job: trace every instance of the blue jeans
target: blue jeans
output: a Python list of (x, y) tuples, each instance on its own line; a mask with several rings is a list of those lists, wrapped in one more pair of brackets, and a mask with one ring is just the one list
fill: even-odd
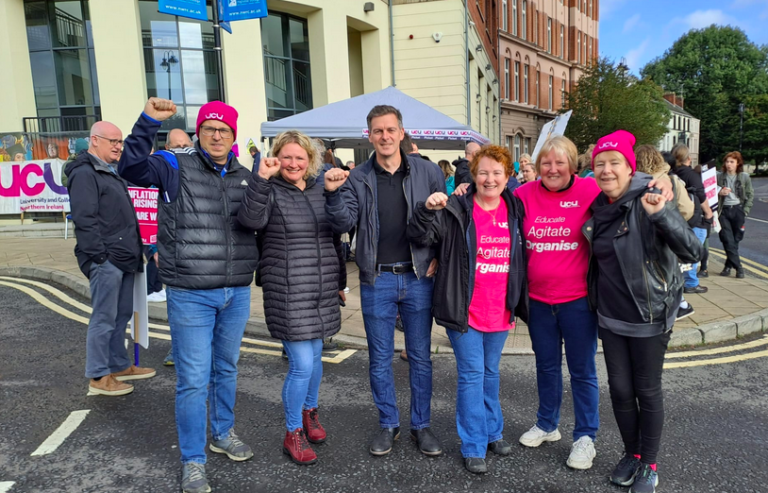
[(585, 297), (567, 303), (551, 305), (530, 299), (529, 331), (536, 359), (539, 406), (537, 416), (537, 426), (546, 432), (553, 432), (559, 425), (563, 386), (562, 367), (562, 346), (564, 341), (566, 358), (570, 375), (575, 417), (574, 442), (583, 436), (588, 436), (594, 440), (599, 426), (599, 415), (598, 411), (599, 395), (596, 368), (597, 333), (598, 329), (596, 313), (589, 309), (587, 298)]
[[(684, 272), (684, 279), (685, 277), (684, 286), (686, 288), (693, 288), (699, 286), (699, 281), (697, 271), (698, 263), (694, 264), (692, 269)], [(703, 228), (692, 228), (693, 232), (699, 240), (702, 245), (707, 238), (707, 230)]]
[(300, 341), (281, 341), (289, 359), (289, 368), (282, 391), (282, 396), (287, 430), (291, 432), (303, 426), (302, 419), (302, 409), (315, 409), (318, 405), (318, 395), (323, 372), (322, 357), (323, 339), (318, 339)]
[(92, 310), (87, 333), (86, 350), (86, 366), (85, 377), (90, 378), (97, 378), (122, 371), (131, 366), (125, 344), (125, 336), (127, 324), (133, 313), (133, 295), (134, 273), (127, 273), (114, 266), (111, 262), (107, 261), (101, 264), (91, 263), (89, 276)]
[(400, 427), (392, 364), (394, 349), (394, 336), (396, 317), (399, 311), (404, 327), (405, 343), (408, 356), (411, 394), (411, 429), (421, 429), (430, 426), (432, 386), (432, 362), (430, 356), (432, 317), (431, 309), (432, 305), (433, 278), (418, 279), (413, 272), (398, 275), (391, 273), (379, 272), (373, 286), (361, 284), (361, 304), (369, 350), (369, 377), (374, 401), (379, 411), (379, 421), (382, 428)]
[(206, 400), (211, 423), (211, 433), (215, 441), (224, 438), (234, 426), (234, 411), (237, 375), (237, 366), (244, 329), (250, 313), (250, 286), (203, 290), (192, 290), (169, 287), (167, 291), (167, 308), (173, 344), (172, 348), (177, 376), (175, 413), (182, 463), (193, 462), (205, 464), (206, 424)]
[(461, 450), (463, 457), (485, 458), (488, 444), (503, 438), (503, 417), (499, 397), (499, 365), (503, 347), (508, 336), (508, 331), (494, 332), (481, 332), (469, 327), (467, 334), (448, 329), (447, 334), (451, 342), (456, 359), (458, 378), (456, 413), (457, 430), (461, 441)]

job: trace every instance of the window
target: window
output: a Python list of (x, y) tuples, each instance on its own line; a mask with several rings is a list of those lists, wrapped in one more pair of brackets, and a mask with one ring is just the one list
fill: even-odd
[(536, 11), (534, 11), (534, 24), (533, 22), (534, 30), (534, 43), (538, 44), (539, 42), (539, 13)]
[(523, 153), (528, 154), (530, 153), (531, 145), (531, 138), (525, 138), (524, 143)]
[(585, 13), (587, 12), (587, 0), (582, 0), (582, 12)]
[(529, 65), (526, 64), (524, 67), (524, 77), (523, 94), (524, 100), (522, 101), (526, 104), (530, 103), (529, 102)]
[(510, 59), (505, 57), (505, 70), (504, 74), (505, 92), (505, 99), (508, 100), (510, 99)]
[(518, 0), (512, 0), (512, 34), (516, 36), (518, 33), (518, 13), (517, 9), (518, 5)]
[(593, 0), (589, 0), (588, 5), (588, 16), (591, 17), (592, 17), (593, 7)]
[(551, 74), (549, 77), (549, 85), (548, 100), (549, 98), (548, 104), (548, 108), (550, 111), (553, 110), (553, 82), (554, 84), (553, 78), (554, 78)]
[(507, 27), (508, 19), (508, 5), (507, 0), (502, 0), (502, 30), (504, 31), (508, 31), (508, 25)]
[(588, 51), (587, 64), (590, 64), (591, 66), (592, 58), (592, 48), (593, 40), (590, 36), (588, 46)]
[(162, 123), (161, 129), (181, 128), (188, 131), (195, 130), (197, 115), (200, 107), (209, 101), (221, 99), (219, 87), (212, 23), (160, 13), (157, 11), (157, 2), (144, 0), (139, 4), (148, 97), (159, 97), (173, 100), (177, 106), (177, 114)]
[(527, 40), (527, 0), (523, 0), (522, 5), (522, 38), (523, 40)]
[(264, 63), (264, 75), (267, 100), (267, 112), (268, 120), (272, 121), (308, 110), (313, 108), (312, 97), (308, 27), (306, 20), (280, 13), (270, 11), (268, 17), (261, 19), (262, 40)]
[(560, 27), (560, 41), (559, 54), (561, 58), (564, 58), (564, 27), (562, 24)]
[(561, 107), (564, 108), (566, 107), (566, 79), (562, 77), (561, 82)]
[(515, 161), (519, 161), (521, 153), (521, 136), (517, 133), (514, 138), (514, 145), (513, 160)]
[(581, 59), (582, 59), (582, 63), (586, 64), (587, 63), (586, 52), (587, 40), (587, 36), (585, 33), (583, 36), (582, 51), (583, 49)]
[(514, 70), (514, 78), (515, 76), (514, 85), (514, 89), (515, 101), (519, 103), (520, 97), (519, 99), (520, 77), (520, 62), (516, 60)]
[(540, 107), (540, 72), (538, 69), (536, 73), (535, 86), (536, 104), (535, 104), (537, 108)]
[(581, 63), (581, 32), (577, 32), (577, 37), (577, 63)]
[(551, 54), (552, 52), (552, 19), (548, 17), (547, 22), (547, 52)]
[(44, 0), (24, 3), (28, 45), (37, 113), (39, 117), (60, 116), (96, 115), (100, 117), (101, 110), (90, 20), (87, 1), (79, 1)]

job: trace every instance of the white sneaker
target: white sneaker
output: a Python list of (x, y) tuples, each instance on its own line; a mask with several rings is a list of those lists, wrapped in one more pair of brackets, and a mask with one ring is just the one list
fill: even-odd
[(596, 454), (593, 440), (588, 436), (582, 436), (572, 445), (572, 449), (566, 464), (573, 469), (586, 470), (591, 468)]
[(166, 302), (166, 293), (164, 289), (160, 291), (149, 295), (147, 297), (148, 302), (158, 303), (161, 302)]
[(561, 435), (558, 429), (548, 433), (541, 429), (535, 424), (531, 429), (522, 435), (519, 440), (520, 443), (528, 447), (538, 447), (544, 442), (552, 442), (561, 440)]

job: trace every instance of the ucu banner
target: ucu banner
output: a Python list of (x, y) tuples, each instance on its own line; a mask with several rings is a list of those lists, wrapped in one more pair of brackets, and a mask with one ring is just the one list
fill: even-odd
[(61, 185), (61, 173), (67, 162), (57, 159), (43, 161), (7, 162), (0, 164), (0, 214), (18, 214), (22, 212), (65, 211), (70, 211), (69, 198), (67, 188)]

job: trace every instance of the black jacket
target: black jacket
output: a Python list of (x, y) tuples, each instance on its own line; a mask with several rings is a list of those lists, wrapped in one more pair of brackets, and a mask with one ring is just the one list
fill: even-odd
[[(408, 237), (412, 242), (426, 246), (438, 246), (438, 267), (433, 294), (433, 315), (437, 324), (455, 331), (467, 332), (469, 308), (473, 292), (476, 266), (477, 238), (475, 227), (472, 220), (475, 188), (471, 184), (467, 194), (461, 196), (451, 195), (445, 208), (439, 211), (429, 211), (423, 201), (419, 203), (407, 230)], [(517, 316), (527, 322), (528, 316), (528, 302), (525, 249), (523, 245), (522, 227), (524, 208), (520, 200), (505, 189), (500, 197), (507, 203), (510, 235), (510, 268), (506, 290), (506, 302), (513, 318)]]
[(473, 183), (469, 167), (470, 162), (464, 158), (460, 158), (452, 163), (455, 168), (455, 185), (457, 186), (462, 183)]
[(707, 203), (707, 199), (701, 176), (701, 174), (696, 172), (691, 166), (676, 166), (670, 171), (679, 177), (685, 184), (687, 192), (691, 195), (694, 203), (694, 215), (688, 220), (688, 224), (692, 227), (703, 228), (707, 228), (710, 224), (704, 220), (701, 204)]
[[(373, 285), (376, 278), (376, 264), (379, 235), (379, 222), (377, 210), (377, 181), (373, 163), (376, 158), (375, 152), (366, 163), (353, 169), (344, 185), (334, 192), (325, 192), (326, 202), (325, 210), (335, 233), (343, 234), (357, 226), (356, 261), (359, 268), (361, 284)], [(405, 197), (409, 207), (408, 222), (418, 202), (426, 200), (432, 193), (439, 192), (446, 193), (445, 179), (442, 170), (437, 166), (421, 159), (408, 156), (401, 152), (401, 157), (406, 166), (406, 176), (403, 182)], [(411, 244), (410, 248), (415, 274), (420, 278), (425, 276), (431, 261), (434, 257), (434, 248)]]
[(340, 274), (342, 261), (338, 255), (339, 237), (333, 233), (325, 211), (324, 185), (321, 177), (317, 180), (309, 178), (304, 191), (277, 176), (266, 180), (256, 174), (248, 180), (248, 187), (237, 218), (241, 223), (258, 231), (261, 242), (261, 257), (259, 267), (267, 326), (272, 336), (280, 340), (296, 341), (326, 338), (339, 332), (341, 321), (339, 302), (339, 291), (345, 289)]
[[(660, 212), (650, 216), (645, 211), (641, 203), (642, 194), (635, 199), (623, 205), (625, 211), (623, 220), (613, 239), (613, 246), (623, 270), (613, 275), (622, 276), (644, 321), (648, 323), (664, 320), (666, 331), (671, 329), (682, 297), (683, 279), (679, 264), (699, 262), (703, 246), (677, 210), (673, 202), (668, 202)], [(589, 303), (592, 309), (597, 310), (597, 296), (610, 296), (610, 293), (599, 293), (597, 289), (598, 270), (594, 256), (590, 254), (588, 277)], [(593, 242), (594, 219), (589, 219), (581, 229), (591, 246)], [(632, 186), (646, 187), (652, 177), (635, 175)], [(638, 337), (649, 337), (657, 334), (637, 334)]]
[(74, 223), (77, 241), (75, 252), (81, 271), (89, 278), (91, 263), (101, 264), (108, 260), (114, 265), (125, 272), (135, 272), (143, 270), (142, 251), (142, 244), (137, 217), (125, 182), (114, 172), (87, 151), (66, 165), (65, 172), (68, 178), (67, 184), (70, 200), (72, 219)]

